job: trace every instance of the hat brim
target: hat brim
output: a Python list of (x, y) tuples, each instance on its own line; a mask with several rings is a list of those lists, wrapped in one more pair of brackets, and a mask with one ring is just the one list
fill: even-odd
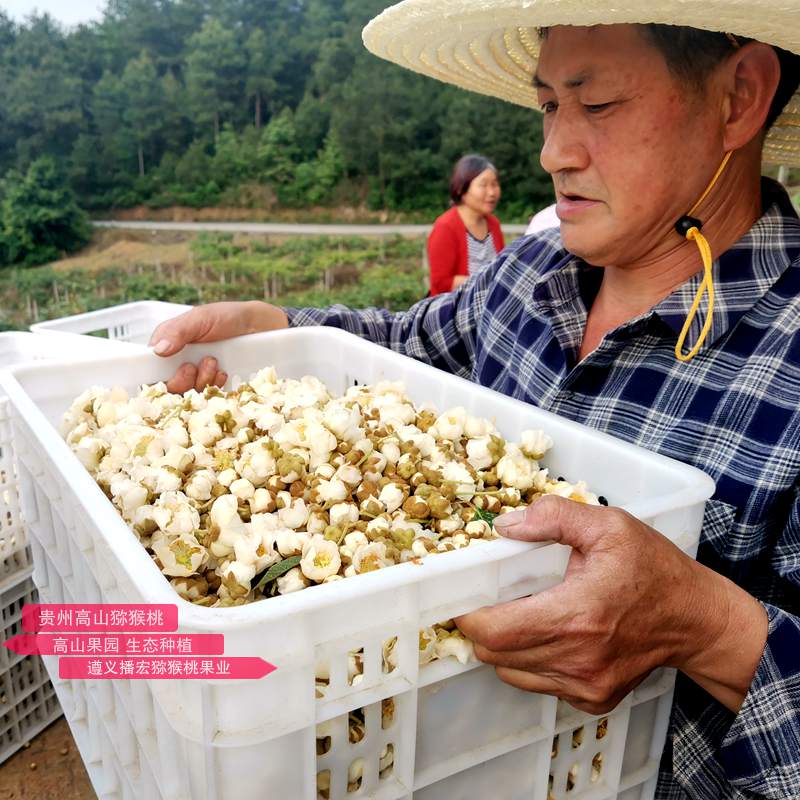
[[(535, 109), (539, 107), (532, 81), (539, 55), (538, 28), (555, 26), (639, 23), (659, 23), (722, 31), (761, 41), (800, 54), (800, 5), (794, 0), (669, 0), (652, 4), (637, 0), (617, 0), (612, 4), (588, 0), (405, 0), (385, 10), (365, 27), (362, 38), (369, 52), (409, 69), (459, 87)], [(800, 167), (800, 94), (798, 90), (771, 129), (764, 143), (764, 162)]]

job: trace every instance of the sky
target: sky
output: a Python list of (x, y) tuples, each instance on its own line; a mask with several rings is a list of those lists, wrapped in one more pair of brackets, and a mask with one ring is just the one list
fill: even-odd
[(79, 23), (100, 19), (102, 10), (106, 4), (106, 0), (0, 0), (0, 9), (16, 21), (21, 22), (35, 10), (42, 12), (47, 12), (54, 18), (66, 25), (75, 25)]

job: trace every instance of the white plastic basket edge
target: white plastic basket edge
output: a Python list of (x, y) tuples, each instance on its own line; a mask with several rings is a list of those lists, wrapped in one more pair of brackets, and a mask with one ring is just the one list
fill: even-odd
[(113, 326), (118, 320), (120, 315), (134, 314), (145, 312), (156, 311), (158, 317), (163, 317), (163, 312), (170, 311), (177, 315), (191, 309), (189, 305), (161, 301), (147, 300), (116, 305), (97, 310), (32, 324), (29, 330), (35, 333), (52, 333), (57, 332), (84, 335), (109, 326)]

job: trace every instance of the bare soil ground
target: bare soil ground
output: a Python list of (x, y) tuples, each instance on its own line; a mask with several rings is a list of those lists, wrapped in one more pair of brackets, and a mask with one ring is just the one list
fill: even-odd
[(24, 747), (0, 766), (0, 797), (4, 800), (97, 800), (66, 721), (62, 718), (50, 725), (30, 742), (29, 747)]
[(117, 267), (130, 267), (140, 264), (144, 265), (179, 266), (186, 264), (190, 259), (189, 243), (195, 234), (188, 232), (161, 231), (157, 232), (98, 229), (94, 233), (91, 243), (73, 256), (53, 262), (49, 265), (54, 269), (64, 271), (77, 268), (93, 271)]

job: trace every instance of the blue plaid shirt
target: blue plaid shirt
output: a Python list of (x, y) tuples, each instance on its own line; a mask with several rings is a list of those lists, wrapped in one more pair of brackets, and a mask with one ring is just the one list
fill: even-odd
[[(519, 239), (501, 253), (493, 264), (454, 292), (423, 300), (402, 314), (376, 309), (354, 311), (338, 305), (325, 309), (287, 309), (291, 325), (333, 325), (437, 367), (704, 470), (717, 481), (717, 492), (707, 507), (698, 559), (737, 583), (764, 603), (769, 617), (769, 640), (740, 713), (732, 714), (690, 680), (679, 677), (657, 796), (665, 799), (780, 798), (800, 797), (800, 362), (800, 223), (782, 187), (766, 179), (762, 185), (764, 214), (750, 231), (714, 263), (716, 302), (711, 330), (701, 353), (686, 365), (675, 360), (674, 345), (702, 277), (698, 273), (650, 311), (607, 334), (599, 347), (579, 364), (577, 358), (589, 307), (599, 287), (601, 272), (563, 250), (557, 231)], [(702, 320), (698, 320), (688, 339), (695, 342)]]

